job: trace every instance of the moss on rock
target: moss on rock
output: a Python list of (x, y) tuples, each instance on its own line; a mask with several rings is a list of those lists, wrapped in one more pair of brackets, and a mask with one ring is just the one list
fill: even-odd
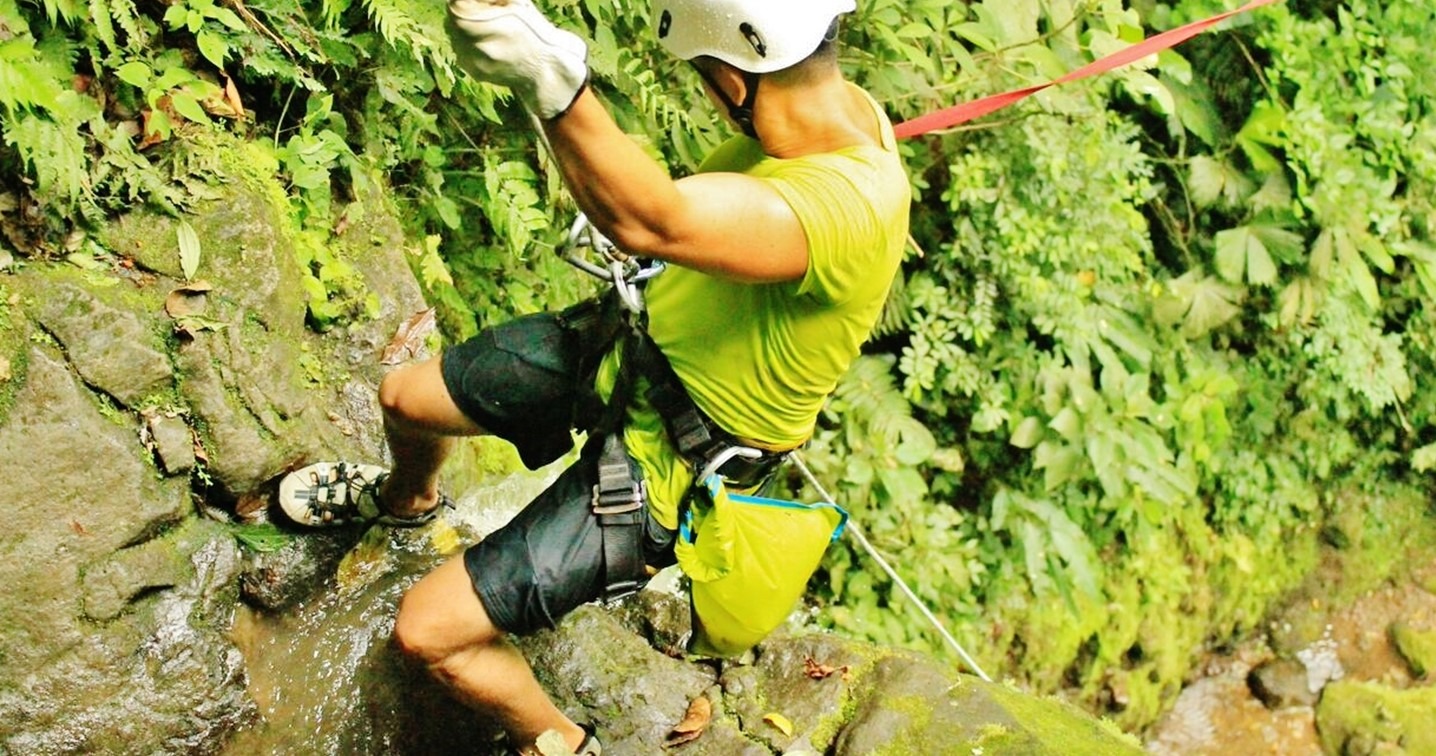
[[(1391, 632), (1392, 639), (1401, 655), (1417, 677), (1428, 676), (1436, 671), (1436, 630), (1418, 629), (1403, 623), (1392, 625)], [(1436, 718), (1436, 710), (1433, 710), (1433, 718)]]
[(1340, 681), (1327, 687), (1317, 708), (1317, 726), (1323, 749), (1327, 754), (1361, 754), (1386, 752), (1417, 754), (1436, 754), (1436, 727), (1432, 727), (1432, 712), (1436, 712), (1436, 688), (1393, 689), (1371, 682)]

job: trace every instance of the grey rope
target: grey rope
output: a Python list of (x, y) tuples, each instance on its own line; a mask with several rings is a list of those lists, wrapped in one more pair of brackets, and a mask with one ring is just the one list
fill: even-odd
[[(984, 672), (925, 604), (872, 545), (850, 518), (846, 527), (866, 552), (896, 584), (907, 598), (911, 600), (944, 639), (957, 653), (970, 670), (984, 681), (992, 682), (991, 678)], [(825, 503), (837, 507), (833, 498), (824, 488), (796, 451), (788, 454)]]

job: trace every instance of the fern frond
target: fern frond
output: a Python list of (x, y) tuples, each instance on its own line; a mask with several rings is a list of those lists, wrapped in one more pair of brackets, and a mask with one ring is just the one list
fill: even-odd
[(43, 4), (47, 18), (52, 26), (62, 19), (68, 24), (80, 19), (80, 11), (74, 0), (43, 0)]
[(91, 191), (85, 140), (73, 125), (56, 123), (42, 116), (26, 113), (15, 119), (4, 119), (5, 142), (16, 148), (23, 162), (36, 178), (40, 194), (72, 207)]
[(440, 91), (447, 94), (456, 79), (454, 68), (455, 59), (449, 45), (438, 42), (447, 38), (443, 30), (444, 8), (438, 3), (410, 3), (403, 0), (364, 0), (364, 6), (376, 28), (385, 41), (397, 50), (407, 51), (416, 62), (426, 65), (438, 75)]
[(36, 108), (48, 111), (55, 110), (63, 87), (38, 55), (32, 39), (27, 37), (17, 37), (0, 43), (0, 104), (12, 113), (24, 109)]
[(89, 0), (89, 14), (96, 36), (109, 53), (116, 52), (118, 45), (110, 8), (105, 0)]
[(143, 49), (148, 42), (148, 36), (143, 27), (139, 22), (140, 16), (132, 0), (108, 0), (108, 7), (116, 25), (125, 33), (124, 48), (131, 51), (137, 51)]

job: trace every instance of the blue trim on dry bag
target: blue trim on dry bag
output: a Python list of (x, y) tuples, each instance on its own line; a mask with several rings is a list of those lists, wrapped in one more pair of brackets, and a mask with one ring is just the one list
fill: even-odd
[[(803, 511), (830, 510), (837, 512), (840, 519), (830, 539), (830, 543), (836, 542), (845, 532), (850, 516), (846, 509), (835, 503), (823, 502), (812, 504), (790, 500), (780, 499), (728, 492), (727, 496), (729, 500), (737, 503)], [(696, 543), (696, 535), (693, 529), (693, 507), (685, 502), (681, 512), (678, 531), (680, 537), (688, 544)], [(711, 490), (715, 477), (721, 485), (719, 476), (714, 475), (704, 482)]]

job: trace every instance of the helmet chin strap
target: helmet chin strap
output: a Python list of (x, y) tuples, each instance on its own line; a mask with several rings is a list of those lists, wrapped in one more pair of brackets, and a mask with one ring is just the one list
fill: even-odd
[(701, 67), (695, 65), (694, 68), (728, 109), (729, 116), (747, 136), (754, 139), (758, 138), (753, 122), (753, 110), (757, 96), (760, 78), (759, 74), (742, 71), (745, 87), (745, 95), (742, 104), (735, 103), (710, 74)]

